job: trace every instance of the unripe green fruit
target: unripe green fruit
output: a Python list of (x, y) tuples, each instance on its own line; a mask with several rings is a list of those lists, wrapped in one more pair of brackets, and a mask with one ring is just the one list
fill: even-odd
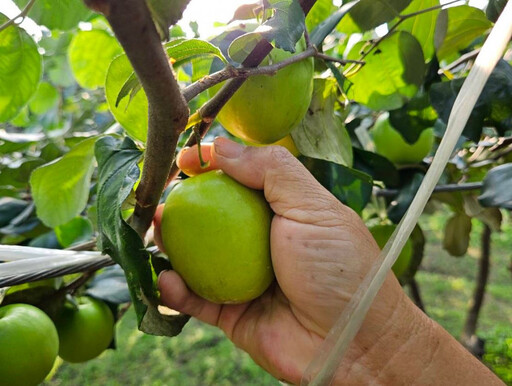
[(74, 363), (84, 362), (94, 358), (101, 354), (104, 350), (108, 348), (113, 338), (114, 330), (114, 319), (111, 311), (105, 303), (99, 300), (88, 297), (82, 297), (76, 299), (78, 303), (78, 308), (71, 304), (66, 304), (63, 309), (56, 322), (60, 343), (59, 355), (63, 360)]
[(272, 213), (261, 192), (247, 188), (220, 171), (211, 171), (185, 180), (173, 188), (166, 201), (161, 222), (161, 236), (164, 247), (174, 270), (179, 273), (190, 289), (200, 296), (216, 303), (242, 303), (260, 296), (267, 288), (274, 278), (270, 254), (270, 226)]
[(41, 310), (31, 305), (23, 304), (12, 304), (0, 308), (0, 386), (15, 386), (36, 385), (43, 381), (52, 368), (59, 349), (59, 341), (56, 329), (51, 319)]
[(409, 144), (396, 129), (392, 127), (387, 114), (383, 114), (377, 120), (373, 128), (370, 132), (374, 141), (376, 153), (377, 153), (387, 158), (394, 163), (398, 165), (411, 164), (415, 164), (421, 162), (429, 153), (434, 142), (434, 135), (433, 128), (425, 129), (421, 132), (419, 139), (414, 144)]
[[(287, 136), (302, 119), (306, 113), (311, 100), (313, 88), (313, 58), (308, 58), (281, 69), (274, 75), (259, 75), (249, 77), (220, 111), (218, 118), (223, 127), (233, 135), (247, 142), (258, 144), (269, 144), (277, 141)], [(280, 62), (290, 57), (292, 53), (280, 49), (274, 48), (259, 66), (263, 66)], [(305, 48), (305, 42), (303, 37), (296, 45), (296, 51), (301, 53)], [(210, 96), (216, 94), (223, 84), (210, 88)]]
[[(413, 251), (412, 241), (408, 239), (396, 261), (393, 265), (392, 269), (396, 277), (400, 279), (407, 271), (411, 262)], [(372, 235), (380, 248), (382, 249), (385, 245), (392, 234), (396, 228), (396, 225), (377, 225), (369, 228)]]

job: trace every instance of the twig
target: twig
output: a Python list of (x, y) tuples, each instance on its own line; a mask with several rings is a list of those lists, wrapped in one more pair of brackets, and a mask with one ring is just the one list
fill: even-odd
[(144, 159), (141, 181), (136, 191), (136, 203), (131, 225), (139, 234), (143, 238), (150, 225), (166, 182), (174, 155), (179, 135), (185, 127), (188, 119), (189, 112), (187, 104), (182, 95), (166, 54), (161, 43), (160, 38), (145, 2), (137, 0), (84, 0), (90, 7), (103, 13), (109, 22), (117, 38), (123, 47), (147, 96), (148, 102), (148, 134)]
[(456, 60), (441, 69), (438, 70), (438, 74), (441, 75), (446, 71), (450, 71), (460, 65), (475, 58), (478, 54), (480, 52), (480, 48), (478, 48), (474, 50), (463, 55)]
[(366, 63), (362, 60), (341, 59), (339, 58), (333, 57), (319, 52), (314, 55), (314, 56), (318, 58), (322, 59), (326, 61), (335, 62), (339, 63), (343, 65), (350, 64), (358, 64), (362, 65)]
[(306, 50), (296, 55), (294, 55), (278, 63), (271, 65), (260, 67), (251, 68), (243, 67), (237, 68), (232, 66), (228, 66), (224, 69), (206, 76), (186, 87), (183, 91), (183, 95), (185, 100), (189, 101), (207, 89), (223, 81), (234, 78), (247, 78), (256, 75), (275, 75), (280, 69), (305, 59), (309, 57), (318, 55), (317, 50), (314, 46), (309, 46)]
[(22, 19), (23, 20), (16, 24), (21, 24), (28, 13), (32, 7), (36, 0), (30, 0), (19, 14), (15, 17), (9, 20), (0, 26), (0, 32), (12, 25), (16, 23), (14, 22), (21, 17)]
[(96, 247), (96, 240), (91, 240), (93, 241), (88, 241), (65, 249), (68, 249), (66, 250), (79, 251), (88, 251)]
[[(452, 192), (466, 191), (477, 190), (481, 189), (483, 186), (483, 182), (472, 182), (468, 183), (439, 185), (435, 186), (433, 193)], [(379, 197), (394, 197), (399, 194), (400, 190), (396, 189), (388, 189), (374, 188), (374, 194)]]
[(85, 284), (94, 274), (99, 268), (95, 268), (97, 269), (90, 270), (85, 272), (79, 277), (78, 278), (67, 285), (58, 290), (57, 293), (67, 293), (74, 294), (78, 288), (79, 288)]

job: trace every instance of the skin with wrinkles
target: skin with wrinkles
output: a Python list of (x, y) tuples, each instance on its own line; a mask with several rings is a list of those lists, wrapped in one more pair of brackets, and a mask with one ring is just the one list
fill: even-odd
[[(237, 305), (217, 305), (199, 297), (189, 290), (177, 273), (170, 271), (162, 273), (159, 278), (162, 302), (169, 307), (221, 328), (236, 345), (249, 353), (258, 364), (277, 378), (295, 384), (299, 383), (305, 369), (379, 253), (378, 246), (357, 214), (342, 204), (318, 183), (299, 161), (284, 148), (276, 146), (258, 148), (243, 146), (223, 138), (216, 138), (214, 145), (202, 146), (203, 157), (208, 154), (211, 168), (218, 168), (248, 187), (263, 190), (266, 199), (275, 213), (271, 226), (271, 255), (277, 282), (260, 297), (250, 302)], [(494, 375), (466, 351), (440, 327), (427, 317), (408, 300), (394, 275), (390, 272), (367, 315), (361, 328), (345, 356), (337, 376), (336, 384), (353, 385), (384, 384), (403, 385), (422, 384), (487, 384), (500, 384)], [(196, 147), (182, 151), (177, 164), (183, 169), (200, 171)], [(155, 240), (158, 242), (160, 210), (155, 217)]]

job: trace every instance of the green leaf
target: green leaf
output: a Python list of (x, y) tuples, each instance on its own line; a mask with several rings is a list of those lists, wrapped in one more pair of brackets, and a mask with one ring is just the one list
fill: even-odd
[(87, 219), (83, 217), (75, 217), (68, 222), (59, 226), (55, 227), (55, 233), (58, 241), (63, 248), (67, 248), (73, 245), (82, 243), (91, 240), (93, 236), (93, 230), (91, 222)]
[(334, 107), (337, 97), (337, 82), (332, 78), (327, 79), (315, 79), (312, 99), (308, 111), (303, 119), (291, 134), (294, 142), (302, 155), (309, 157), (334, 162), (341, 165), (350, 167), (352, 164), (352, 147), (350, 137), (344, 126), (342, 119), (334, 113)]
[(69, 59), (73, 73), (78, 83), (85, 88), (94, 89), (104, 86), (108, 68), (113, 59), (122, 52), (121, 48), (115, 37), (103, 30), (93, 30), (89, 31), (80, 31), (74, 37), (69, 48)]
[(402, 186), (399, 193), (390, 205), (387, 210), (388, 218), (397, 225), (405, 214), (416, 194), (423, 179), (424, 175), (420, 173), (414, 173)]
[(6, 154), (14, 152), (23, 150), (32, 145), (44, 139), (44, 134), (38, 133), (13, 133), (0, 129), (0, 153)]
[(131, 300), (129, 291), (124, 272), (118, 264), (111, 267), (107, 267), (94, 277), (87, 286), (86, 295), (114, 304), (121, 304), (129, 302)]
[(183, 315), (175, 316), (164, 316), (157, 311), (158, 295), (155, 282), (157, 275), (151, 264), (149, 253), (145, 250), (143, 242), (136, 232), (124, 220), (122, 214), (122, 207), (127, 199), (133, 194), (133, 188), (139, 177), (138, 163), (142, 155), (131, 140), (127, 138), (121, 145), (111, 137), (106, 137), (98, 140), (95, 151), (99, 170), (97, 211), (98, 215), (98, 230), (99, 234), (98, 247), (101, 251), (110, 255), (124, 270), (140, 329), (149, 334), (174, 336), (180, 333), (184, 325), (188, 320), (188, 316)]
[[(409, 33), (401, 31), (392, 34), (380, 43), (378, 47), (368, 54), (364, 59), (366, 63), (360, 68), (345, 74), (348, 80), (354, 84), (347, 91), (348, 97), (375, 110), (388, 110), (400, 108), (411, 98), (415, 95), (423, 81), (426, 67), (421, 47), (417, 40)], [(368, 42), (359, 42), (352, 49), (348, 55), (348, 59), (359, 59), (361, 51)]]
[[(21, 109), (29, 100), (36, 90), (40, 80), (42, 70), (41, 57), (33, 40), (24, 30), (13, 25), (0, 32), (0, 122), (5, 122), (15, 117)], [(4, 15), (0, 14), (0, 25), (8, 20)]]
[[(316, 0), (313, 6), (308, 13), (305, 19), (306, 26), (308, 31), (312, 31), (321, 23), (331, 16), (337, 9), (337, 7), (333, 5), (333, 0)], [(335, 24), (332, 29), (334, 29)]]
[(40, 167), (33, 172), (30, 179), (31, 190), (36, 207), (38, 217), (48, 226), (55, 227), (66, 223), (83, 211), (88, 201), (91, 177), (94, 170), (94, 147), (97, 137), (91, 137), (81, 142), (73, 148), (65, 155), (48, 164)]
[(306, 157), (300, 158), (306, 167), (321, 184), (342, 202), (360, 214), (371, 198), (372, 188), (372, 180), (370, 176), (365, 173), (331, 162)]
[(512, 163), (508, 163), (496, 167), (490, 170), (484, 179), (481, 194), (478, 199), (482, 206), (489, 207), (497, 207), (512, 210)]
[(381, 181), (388, 187), (393, 187), (398, 185), (400, 179), (398, 171), (393, 163), (386, 158), (373, 152), (367, 151), (353, 147), (354, 157), (354, 168), (363, 172), (371, 176), (374, 181)]
[[(320, 47), (325, 38), (333, 31), (340, 22), (345, 15), (358, 3), (358, 1), (355, 1), (345, 4), (337, 10), (316, 26), (316, 28), (311, 32), (310, 39), (311, 43), (316, 46)], [(312, 10), (313, 11), (318, 3), (318, 0)], [(308, 19), (305, 20), (308, 22)]]
[(411, 0), (361, 0), (352, 9), (347, 17), (339, 24), (337, 29), (341, 32), (348, 34), (367, 31), (391, 20), (399, 16), (400, 12), (406, 8), (410, 4)]
[[(46, 26), (50, 30), (56, 29), (59, 30), (69, 30), (77, 27), (77, 26), (80, 21), (85, 21), (92, 15), (92, 11), (87, 8), (81, 0), (37, 0), (29, 11), (28, 16), (38, 24)], [(29, 0), (15, 0), (19, 7), (22, 8), (27, 4)]]
[(487, 18), (493, 22), (496, 22), (499, 16), (503, 10), (508, 0), (489, 0), (486, 10), (486, 14)]
[(463, 256), (466, 252), (469, 245), (471, 229), (472, 227), (471, 218), (464, 213), (459, 212), (454, 214), (447, 222), (445, 226), (443, 242), (443, 247), (450, 255), (458, 257)]
[(477, 8), (472, 7), (465, 5), (453, 7), (441, 11), (438, 16), (439, 21), (435, 31), (436, 39), (436, 51), (438, 59), (442, 60), (447, 58), (463, 49), (467, 48), (475, 39), (483, 35), (487, 30), (491, 28), (492, 24), (486, 17), (483, 11)]
[[(264, 39), (271, 43), (276, 47), (294, 53), (296, 50), (295, 46), (303, 34), (305, 29), (305, 15), (298, 1), (296, 0), (267, 0), (274, 12), (273, 16), (258, 27), (253, 31), (234, 39), (229, 49), (229, 56), (240, 63), (242, 62), (260, 40)], [(241, 58), (242, 52), (245, 52), (245, 57)]]
[(133, 69), (126, 55), (121, 55), (112, 61), (108, 69), (105, 85), (105, 91), (106, 97), (110, 110), (116, 119), (126, 131), (128, 135), (137, 140), (145, 142), (147, 135), (148, 125), (147, 121), (148, 117), (148, 104), (146, 96), (142, 89), (134, 95), (132, 99), (126, 98), (118, 101), (118, 97), (133, 73)]
[(29, 103), (29, 108), (33, 113), (38, 115), (43, 114), (50, 110), (54, 108), (58, 105), (60, 98), (59, 93), (56, 88), (47, 82), (41, 82), (36, 92), (32, 98)]
[[(111, 111), (115, 118), (123, 127), (131, 137), (140, 141), (145, 142), (147, 134), (147, 126), (148, 104), (146, 95), (140, 84), (126, 55), (121, 55), (112, 61), (108, 70), (105, 85), (105, 90), (107, 101)], [(169, 57), (175, 62), (173, 66), (179, 66), (189, 61), (194, 61), (206, 58), (216, 57), (226, 64), (226, 59), (218, 48), (212, 44), (206, 41), (198, 39), (190, 39), (178, 38), (171, 41), (164, 46)]]
[(162, 40), (169, 40), (169, 28), (182, 18), (182, 15), (190, 0), (146, 0), (146, 3), (150, 11), (160, 36)]
[(12, 219), (13, 219), (26, 209), (29, 204), (27, 201), (25, 201), (9, 197), (0, 197), (0, 227), (3, 227), (10, 223)]
[(421, 89), (409, 102), (399, 109), (389, 111), (389, 117), (391, 125), (396, 129), (409, 144), (415, 143), (419, 138), (423, 130), (434, 126), (437, 116), (436, 112), (432, 106), (428, 94)]
[[(512, 125), (512, 66), (504, 60), (500, 60), (490, 76), (472, 111), (462, 134), (475, 142), (479, 141), (484, 126), (488, 126), (495, 127), (500, 135), (504, 135), (509, 130)], [(447, 82), (437, 83), (432, 85), (430, 91), (430, 99), (440, 118), (445, 123), (447, 123), (452, 107), (465, 79), (460, 78)]]
[(164, 45), (168, 55), (174, 63), (173, 66), (179, 66), (193, 59), (205, 57), (217, 57), (225, 63), (227, 63), (226, 59), (223, 55), (219, 48), (207, 41), (199, 39), (192, 39), (178, 38), (169, 42)]
[[(411, 33), (419, 42), (423, 51), (425, 60), (428, 61), (434, 56), (434, 39), (437, 17), (441, 9), (437, 9), (408, 18), (399, 25), (398, 29), (404, 31)], [(403, 12), (403, 14), (409, 14), (437, 6), (440, 4), (439, 0), (413, 0), (407, 8)]]

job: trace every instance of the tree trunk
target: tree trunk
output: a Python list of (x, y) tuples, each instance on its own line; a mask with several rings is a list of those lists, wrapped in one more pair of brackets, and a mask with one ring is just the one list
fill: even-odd
[(485, 225), (481, 236), (481, 252), (476, 287), (473, 295), (473, 299), (471, 307), (468, 312), (462, 336), (462, 343), (476, 356), (481, 358), (484, 353), (484, 342), (475, 335), (480, 310), (483, 304), (486, 286), (488, 280), (490, 264), (491, 230), (489, 226)]

